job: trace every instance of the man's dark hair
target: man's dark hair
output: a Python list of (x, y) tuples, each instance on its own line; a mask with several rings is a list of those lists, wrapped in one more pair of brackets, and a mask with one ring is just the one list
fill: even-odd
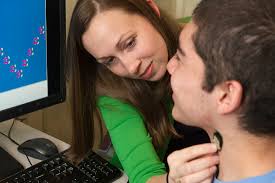
[(198, 54), (202, 59), (205, 65), (205, 80), (202, 88), (208, 91), (212, 91), (215, 85), (227, 80), (236, 80), (242, 84), (244, 93), (242, 104), (239, 113), (240, 125), (249, 132), (261, 136), (275, 136), (275, 0), (202, 0), (193, 12), (193, 22), (197, 25), (197, 30), (193, 37), (195, 48)]

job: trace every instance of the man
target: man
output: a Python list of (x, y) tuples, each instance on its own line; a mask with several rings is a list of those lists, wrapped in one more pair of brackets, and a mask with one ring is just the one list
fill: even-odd
[[(190, 125), (200, 127), (206, 130), (212, 140), (214, 132), (220, 135), (219, 170), (214, 182), (270, 183), (275, 181), (275, 0), (202, 0), (194, 11), (192, 22), (186, 25), (180, 34), (178, 51), (166, 67), (171, 75), (171, 82), (174, 104), (173, 115), (176, 120), (186, 122)], [(168, 162), (170, 167), (176, 166), (182, 154), (177, 152), (168, 157)], [(183, 170), (178, 168), (169, 172), (169, 180), (176, 182)], [(196, 170), (187, 170), (191, 172)]]

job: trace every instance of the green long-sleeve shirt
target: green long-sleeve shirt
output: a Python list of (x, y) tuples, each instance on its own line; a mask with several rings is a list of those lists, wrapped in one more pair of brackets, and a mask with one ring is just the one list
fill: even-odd
[[(105, 96), (101, 96), (103, 97), (99, 97), (97, 104), (110, 136), (115, 152), (112, 162), (119, 167), (121, 166), (126, 173), (131, 183), (144, 183), (152, 176), (165, 174), (165, 166), (162, 162), (163, 157), (165, 153), (167, 145), (161, 152), (157, 153), (152, 143), (151, 138), (148, 132), (145, 127), (143, 118), (139, 112), (132, 106), (117, 99)], [(168, 139), (167, 142), (168, 145)]]

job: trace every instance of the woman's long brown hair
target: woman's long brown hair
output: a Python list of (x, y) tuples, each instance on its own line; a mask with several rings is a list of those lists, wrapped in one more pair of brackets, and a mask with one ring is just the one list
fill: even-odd
[(71, 107), (73, 124), (72, 154), (79, 156), (83, 155), (93, 147), (96, 136), (94, 132), (95, 128), (95, 123), (104, 124), (96, 105), (97, 97), (101, 95), (105, 95), (120, 99), (129, 103), (138, 109), (143, 117), (148, 131), (152, 137), (153, 144), (156, 149), (160, 149), (165, 143), (169, 135), (174, 132), (173, 126), (168, 120), (167, 100), (170, 96), (170, 91), (169, 76), (167, 73), (160, 81), (154, 82), (150, 82), (142, 80), (136, 80), (124, 78), (115, 75), (104, 66), (97, 63), (94, 57), (87, 52), (84, 48), (81, 39), (89, 24), (89, 23), (96, 14), (111, 9), (121, 9), (131, 14), (138, 14), (147, 18), (148, 20), (163, 37), (167, 46), (169, 58), (176, 52), (177, 42), (177, 36), (179, 32), (179, 27), (176, 22), (168, 17), (162, 10), (159, 18), (145, 1), (147, 0), (78, 0), (72, 15), (67, 42), (67, 77), (70, 88), (69, 93), (71, 97)]

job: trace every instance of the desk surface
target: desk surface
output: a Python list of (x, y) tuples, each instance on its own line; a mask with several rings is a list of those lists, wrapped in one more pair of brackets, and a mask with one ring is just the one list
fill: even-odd
[[(11, 138), (20, 144), (26, 141), (27, 140), (34, 138), (46, 138), (52, 141), (57, 147), (59, 152), (62, 152), (66, 150), (70, 147), (70, 145), (64, 142), (49, 135), (22, 123), (23, 122), (16, 121), (11, 131)], [(0, 135), (0, 146), (5, 150), (18, 161), (26, 168), (30, 167), (30, 165), (25, 155), (24, 155), (17, 150), (17, 145), (15, 144), (6, 137)], [(2, 122), (0, 124), (0, 131), (4, 133), (4, 134), (8, 134), (8, 132), (12, 124), (12, 120), (8, 120), (10, 121)], [(40, 162), (40, 160), (30, 157), (29, 158), (32, 164), (36, 164), (36, 163)]]
[[(60, 153), (66, 150), (70, 147), (70, 145), (64, 142), (45, 133), (31, 127), (21, 122), (17, 121), (16, 121), (12, 129), (11, 134), (12, 139), (16, 141), (16, 142), (20, 144), (26, 141), (27, 140), (34, 138), (46, 138), (52, 141), (57, 147)], [(26, 168), (30, 167), (30, 165), (25, 155), (21, 154), (17, 149), (17, 145), (15, 144), (6, 137), (0, 134), (0, 146), (5, 150), (19, 162)], [(0, 125), (0, 131), (4, 133), (4, 134), (8, 134), (8, 132), (12, 124), (12, 120), (8, 120), (10, 121), (1, 122)], [(126, 175), (124, 174), (120, 179), (114, 182), (115, 183), (126, 183), (128, 179)], [(30, 160), (33, 165), (40, 162), (42, 160), (34, 159), (36, 158), (29, 157)]]

